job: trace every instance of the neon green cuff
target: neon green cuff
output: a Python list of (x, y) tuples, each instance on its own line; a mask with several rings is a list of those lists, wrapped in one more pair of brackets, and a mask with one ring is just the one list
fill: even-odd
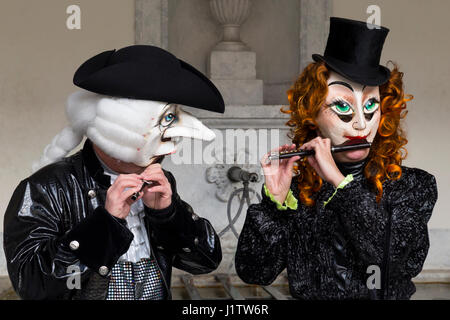
[(296, 210), (298, 206), (298, 201), (295, 197), (292, 192), (292, 190), (289, 190), (289, 191), (286, 198), (284, 202), (284, 204), (282, 204), (277, 200), (275, 199), (268, 189), (264, 183), (264, 191), (267, 197), (269, 197), (271, 201), (275, 203), (277, 207), (278, 210), (285, 210), (289, 209)]
[(346, 185), (352, 181), (353, 181), (353, 176), (354, 175), (350, 174), (346, 176), (336, 188), (334, 192), (329, 198), (327, 201), (324, 201), (324, 207), (328, 204), (337, 192), (339, 189), (343, 189)]

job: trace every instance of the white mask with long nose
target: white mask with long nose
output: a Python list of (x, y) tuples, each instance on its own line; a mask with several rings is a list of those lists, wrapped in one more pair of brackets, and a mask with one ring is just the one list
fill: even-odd
[(183, 110), (176, 104), (170, 104), (165, 102), (119, 98), (96, 94), (85, 90), (81, 90), (69, 96), (66, 110), (70, 125), (62, 130), (45, 149), (40, 161), (33, 165), (34, 170), (58, 160), (66, 155), (81, 142), (83, 135), (85, 135), (106, 154), (116, 159), (143, 167), (155, 162), (161, 157), (176, 152), (176, 145), (180, 137), (185, 137), (210, 141), (215, 138), (214, 132), (201, 123), (198, 119)]
[[(350, 142), (362, 142), (365, 140), (372, 143), (376, 135), (380, 120), (380, 100), (379, 87), (365, 86), (351, 81), (335, 72), (331, 71), (328, 81), (328, 92), (325, 103), (321, 108), (316, 119), (318, 127), (318, 135), (324, 138), (329, 138), (333, 146), (347, 144)], [(348, 158), (343, 160), (358, 160), (364, 151), (366, 156), (369, 150), (356, 152), (347, 152)]]
[(145, 167), (154, 162), (160, 157), (176, 152), (176, 145), (180, 137), (185, 137), (210, 141), (215, 138), (215, 134), (192, 115), (184, 111), (176, 104), (170, 104), (165, 102), (127, 99), (103, 98), (97, 106), (97, 115), (91, 126), (88, 127), (86, 135), (99, 147), (110, 156), (125, 162), (130, 162), (142, 167)]

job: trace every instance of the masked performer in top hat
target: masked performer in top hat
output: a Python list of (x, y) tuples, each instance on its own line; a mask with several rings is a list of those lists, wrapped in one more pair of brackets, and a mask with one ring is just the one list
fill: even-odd
[[(149, 46), (131, 46), (122, 49), (103, 52), (86, 61), (75, 73), (74, 83), (84, 89), (71, 95), (68, 100), (67, 111), (70, 125), (57, 135), (46, 149), (35, 169), (45, 166), (21, 182), (14, 192), (4, 218), (4, 244), (9, 275), (15, 290), (23, 299), (170, 299), (170, 283), (172, 266), (194, 274), (207, 273), (217, 268), (222, 258), (219, 239), (210, 223), (194, 213), (191, 207), (178, 196), (174, 176), (161, 168), (160, 162), (165, 155), (175, 152), (175, 143), (180, 136), (211, 141), (216, 136), (197, 119), (180, 109), (179, 104), (224, 113), (224, 102), (217, 88), (199, 71), (160, 48)], [(69, 157), (62, 158), (80, 143), (84, 135), (88, 137), (81, 151)], [(76, 276), (80, 276), (80, 284), (77, 289)], [(150, 185), (143, 186), (144, 181), (152, 181)]]
[[(406, 139), (400, 125), (409, 96), (404, 96), (402, 74), (395, 65), (392, 70), (378, 64), (388, 28), (368, 28), (367, 23), (338, 18), (331, 18), (329, 37), (324, 55), (313, 55), (314, 62), (307, 66), (288, 93), (290, 119), (287, 124), (292, 127), (292, 145), (285, 145), (274, 151), (288, 152), (299, 146), (304, 150), (314, 150), (315, 155), (300, 159), (299, 155), (285, 160), (267, 162), (268, 154), (261, 161), (265, 176), (262, 202), (249, 207), (245, 223), (239, 238), (236, 256), (236, 271), (245, 282), (268, 285), (286, 268), (291, 295), (300, 299), (409, 299), (416, 289), (411, 280), (421, 271), (429, 246), (427, 227), (437, 196), (435, 177), (423, 170), (401, 166)], [(370, 141), (371, 148), (335, 153), (330, 152), (330, 147)]]

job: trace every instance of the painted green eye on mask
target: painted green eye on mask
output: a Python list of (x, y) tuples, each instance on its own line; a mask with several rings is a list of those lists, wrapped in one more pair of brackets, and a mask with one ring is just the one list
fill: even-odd
[(372, 98), (368, 100), (368, 101), (364, 106), (364, 114), (367, 121), (370, 121), (373, 117), (379, 106), (379, 102), (376, 98)]
[(336, 107), (338, 110), (339, 111), (345, 113), (349, 111), (350, 109), (351, 108), (347, 105), (336, 105)]
[(339, 100), (335, 100), (327, 106), (344, 122), (349, 122), (352, 120), (353, 116), (353, 112), (354, 112), (351, 106), (343, 100), (337, 99)]
[(337, 101), (333, 101), (329, 106), (331, 109), (339, 115), (343, 114), (344, 115), (348, 115), (353, 113), (353, 109), (351, 108), (349, 104), (344, 101), (340, 100), (335, 100)]
[(365, 111), (372, 112), (374, 112), (378, 107), (379, 106), (379, 102), (374, 98), (373, 98), (369, 100), (364, 106)]

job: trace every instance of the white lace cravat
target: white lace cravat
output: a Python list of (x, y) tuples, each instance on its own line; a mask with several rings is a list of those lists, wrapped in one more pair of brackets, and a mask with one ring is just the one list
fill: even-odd
[[(143, 201), (141, 199), (132, 204), (130, 212), (126, 218), (127, 226), (129, 230), (133, 233), (134, 237), (127, 252), (120, 257), (118, 261), (127, 261), (135, 263), (145, 258), (150, 258), (150, 245), (145, 226), (144, 219), (145, 214)], [(99, 161), (104, 169), (104, 173), (111, 177), (111, 185), (116, 180), (119, 174), (110, 169), (97, 155)]]

